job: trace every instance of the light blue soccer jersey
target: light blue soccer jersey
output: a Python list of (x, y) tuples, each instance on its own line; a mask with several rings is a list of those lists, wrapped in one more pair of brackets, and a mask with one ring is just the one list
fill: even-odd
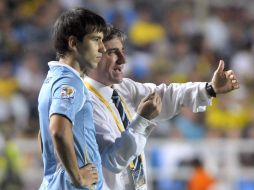
[(72, 184), (68, 174), (64, 167), (60, 162), (55, 151), (49, 129), (49, 119), (52, 114), (59, 114), (69, 119), (73, 126), (72, 130), (74, 139), (74, 146), (79, 167), (83, 167), (87, 162), (87, 158), (90, 163), (96, 165), (99, 176), (99, 180), (94, 189), (102, 189), (102, 176), (101, 159), (99, 154), (98, 147), (95, 137), (95, 130), (93, 120), (93, 116), (92, 103), (88, 91), (85, 87), (82, 80), (79, 76), (78, 72), (69, 66), (55, 61), (53, 61), (49, 63), (49, 71), (40, 91), (38, 100), (39, 102), (38, 108), (39, 114), (40, 128), (42, 140), (43, 152), (42, 154), (44, 166), (44, 176), (43, 181), (40, 187), (40, 190), (66, 190), (83, 189), (74, 187)]

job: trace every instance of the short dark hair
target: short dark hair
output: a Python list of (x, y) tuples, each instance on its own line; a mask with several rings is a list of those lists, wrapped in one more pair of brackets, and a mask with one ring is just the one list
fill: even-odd
[(105, 33), (106, 31), (106, 23), (104, 19), (99, 15), (89, 10), (82, 8), (78, 8), (71, 10), (67, 11), (60, 15), (60, 16), (57, 20), (54, 25), (53, 32), (53, 39), (54, 47), (56, 51), (57, 55), (58, 58), (64, 56), (69, 50), (68, 42), (68, 38), (72, 35), (76, 37), (78, 41), (82, 41), (84, 36), (93, 32), (101, 32)]
[(111, 40), (115, 38), (119, 38), (122, 42), (125, 42), (126, 38), (127, 40), (127, 36), (124, 32), (110, 24), (107, 24), (107, 27), (106, 32), (103, 39), (103, 42), (106, 42)]

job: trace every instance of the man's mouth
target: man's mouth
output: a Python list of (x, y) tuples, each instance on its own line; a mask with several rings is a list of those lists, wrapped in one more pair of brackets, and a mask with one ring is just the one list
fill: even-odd
[(113, 69), (115, 70), (114, 71), (118, 72), (122, 72), (122, 68), (118, 67)]

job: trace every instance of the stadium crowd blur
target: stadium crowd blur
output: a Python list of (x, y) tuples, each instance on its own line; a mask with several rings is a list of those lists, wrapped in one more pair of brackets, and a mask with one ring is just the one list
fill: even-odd
[[(150, 148), (148, 160), (152, 169), (160, 169), (164, 167), (162, 159), (175, 157), (174, 167), (190, 166), (193, 171), (200, 166), (206, 166), (206, 161), (202, 153), (191, 153), (194, 147), (210, 140), (222, 140), (235, 142), (254, 139), (254, 56), (253, 52), (254, 32), (254, 2), (250, 0), (233, 1), (221, 0), (142, 0), (21, 0), (0, 0), (0, 189), (36, 189), (41, 181), (40, 175), (35, 179), (36, 173), (42, 172), (41, 158), (36, 143), (36, 138), (38, 130), (37, 97), (47, 70), (47, 62), (55, 58), (51, 37), (52, 26), (57, 16), (64, 10), (79, 6), (90, 8), (105, 17), (107, 21), (120, 28), (128, 34), (128, 40), (126, 44), (127, 62), (125, 69), (126, 76), (141, 82), (152, 82), (158, 84), (163, 83), (197, 81), (209, 81), (221, 58), (226, 62), (226, 69), (234, 69), (240, 83), (240, 89), (225, 95), (221, 95), (213, 100), (213, 105), (203, 113), (193, 113), (188, 109), (182, 109), (180, 115), (170, 120), (159, 124), (152, 134), (150, 140), (159, 139), (170, 144), (176, 142), (200, 142), (192, 146), (184, 147), (176, 143), (176, 147)], [(201, 190), (216, 189), (221, 187), (211, 187), (218, 179), (220, 171), (203, 174), (209, 170), (195, 176), (195, 172), (187, 172), (187, 177), (171, 180), (162, 177), (158, 179), (151, 179), (151, 187), (157, 190), (199, 190), (192, 181), (203, 177), (207, 177), (207, 187), (203, 186)], [(245, 190), (254, 188), (254, 176), (250, 179), (239, 176), (230, 189)], [(243, 166), (254, 167), (254, 149), (237, 155), (239, 163)], [(32, 163), (40, 168), (27, 170)], [(34, 140), (34, 147), (30, 147), (29, 140)], [(27, 150), (35, 149), (36, 153)], [(220, 151), (220, 155), (227, 154)], [(182, 149), (186, 154), (180, 153)]]

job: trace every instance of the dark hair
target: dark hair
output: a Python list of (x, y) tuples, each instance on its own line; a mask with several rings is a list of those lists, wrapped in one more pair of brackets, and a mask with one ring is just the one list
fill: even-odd
[(53, 38), (54, 46), (57, 54), (57, 58), (62, 57), (66, 54), (65, 53), (69, 51), (68, 44), (68, 38), (72, 35), (76, 37), (78, 41), (82, 41), (84, 36), (93, 32), (101, 32), (105, 33), (106, 31), (106, 23), (104, 19), (99, 15), (89, 10), (82, 8), (77, 8), (72, 10), (67, 11), (60, 15), (60, 16), (57, 20), (54, 25), (53, 32)]
[(119, 29), (118, 29), (112, 25), (111, 24), (107, 24), (107, 26), (106, 33), (104, 35), (103, 42), (106, 42), (111, 40), (115, 38), (120, 38), (120, 39), (123, 43), (127, 38), (126, 34), (124, 32)]

